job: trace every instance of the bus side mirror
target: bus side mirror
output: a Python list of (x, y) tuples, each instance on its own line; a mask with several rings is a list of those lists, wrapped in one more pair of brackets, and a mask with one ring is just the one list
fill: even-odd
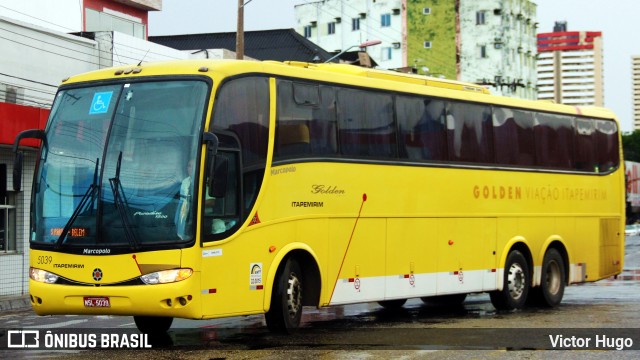
[(215, 198), (223, 198), (226, 194), (228, 174), (228, 159), (224, 156), (219, 155), (215, 155), (210, 165), (208, 177), (208, 195)]
[(13, 151), (15, 155), (13, 170), (13, 188), (16, 192), (21, 190), (22, 171), (23, 165), (23, 153), (18, 151), (19, 145), (21, 140), (25, 138), (32, 138), (41, 140), (43, 147), (47, 148), (47, 143), (46, 134), (44, 130), (38, 129), (33, 129), (20, 132), (16, 137), (13, 147)]
[(205, 132), (203, 135), (203, 141), (206, 145), (207, 154), (208, 158), (210, 158), (215, 155), (217, 154), (218, 147), (219, 145), (219, 141), (218, 137), (214, 134), (209, 132)]
[(20, 191), (21, 189), (22, 172), (23, 164), (23, 152), (17, 152), (15, 155), (13, 169), (13, 187), (14, 191)]

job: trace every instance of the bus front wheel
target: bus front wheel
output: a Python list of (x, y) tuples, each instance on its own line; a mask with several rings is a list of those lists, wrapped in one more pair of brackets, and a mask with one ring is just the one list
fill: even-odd
[(528, 264), (523, 254), (517, 250), (513, 250), (508, 255), (504, 270), (503, 285), (503, 289), (491, 292), (490, 297), (492, 303), (495, 308), (499, 310), (507, 310), (520, 309), (524, 307), (529, 291), (531, 281)]
[(162, 334), (167, 332), (171, 326), (173, 319), (172, 317), (165, 317), (143, 316), (134, 316), (134, 321), (139, 331), (146, 334)]
[(296, 260), (289, 258), (281, 269), (277, 273), (272, 293), (270, 310), (265, 314), (265, 319), (268, 327), (271, 331), (283, 333), (292, 333), (299, 327), (302, 311), (302, 288), (302, 272), (300, 266)]

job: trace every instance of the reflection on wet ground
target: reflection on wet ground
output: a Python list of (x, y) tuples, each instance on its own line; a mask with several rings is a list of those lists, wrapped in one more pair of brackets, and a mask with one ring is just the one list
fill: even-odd
[[(617, 306), (623, 303), (636, 305), (640, 292), (640, 237), (627, 237), (624, 271), (620, 275), (596, 282), (570, 286), (566, 288), (562, 306), (555, 309), (528, 308), (516, 313), (500, 313), (492, 306), (488, 294), (471, 294), (462, 306), (447, 307), (424, 304), (420, 299), (410, 299), (402, 308), (391, 311), (383, 308), (376, 303), (357, 304), (316, 309), (311, 307), (305, 307), (302, 322), (302, 333), (307, 333), (309, 338), (293, 337), (280, 337), (268, 332), (263, 315), (257, 315), (208, 321), (205, 326), (200, 322), (176, 319), (169, 338), (161, 339), (159, 343), (176, 346), (206, 346), (260, 349), (283, 346), (304, 340), (305, 346), (315, 346), (313, 339), (325, 336), (334, 339), (344, 333), (350, 336), (363, 331), (350, 331), (358, 329), (371, 332), (382, 329), (403, 329), (441, 327), (472, 327), (475, 320), (481, 321), (494, 320), (508, 322), (506, 326), (511, 326), (518, 321), (540, 322), (540, 326), (560, 326), (542, 318), (552, 312), (553, 317), (559, 317), (572, 312), (578, 313), (586, 306), (591, 308)], [(617, 324), (613, 319), (612, 328)]]

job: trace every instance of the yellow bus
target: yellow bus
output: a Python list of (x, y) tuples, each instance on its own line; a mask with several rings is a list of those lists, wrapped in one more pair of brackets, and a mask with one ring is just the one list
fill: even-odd
[(37, 314), (107, 314), (132, 316), (142, 332), (168, 331), (174, 318), (205, 319), (264, 313), (269, 329), (288, 333), (299, 327), (303, 306), (319, 307), (376, 301), (385, 307), (400, 307), (410, 298), (461, 304), (467, 294), (488, 292), (496, 309), (519, 309), (528, 304), (554, 306), (561, 302), (566, 285), (599, 280), (620, 273), (623, 265), (624, 183), (619, 127), (613, 113), (600, 108), (582, 108), (493, 96), (477, 85), (337, 64), (192, 60), (105, 69), (65, 79), (56, 96), (46, 129), (22, 132), (15, 140), (17, 174), (21, 168), (20, 140), (27, 137), (43, 140), (33, 183), (30, 249), (30, 297)]

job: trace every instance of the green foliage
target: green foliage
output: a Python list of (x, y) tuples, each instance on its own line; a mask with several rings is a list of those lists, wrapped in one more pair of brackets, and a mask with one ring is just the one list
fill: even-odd
[(640, 162), (640, 130), (637, 130), (632, 133), (628, 134), (622, 134), (622, 140), (623, 152), (625, 160), (628, 161)]
[[(420, 0), (414, 0), (407, 3), (407, 60), (408, 66), (416, 65), (419, 69), (423, 66), (428, 67), (431, 74), (443, 74), (449, 79), (456, 79), (456, 38), (455, 21), (456, 17), (454, 1)], [(432, 41), (432, 48), (424, 49), (424, 41)], [(426, 7), (431, 8), (431, 15), (424, 15), (422, 10)]]

